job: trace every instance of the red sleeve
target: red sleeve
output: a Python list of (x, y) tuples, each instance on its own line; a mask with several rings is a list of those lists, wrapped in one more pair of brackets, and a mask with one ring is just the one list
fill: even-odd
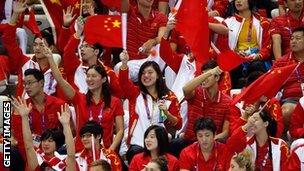
[(105, 66), (106, 71), (110, 79), (109, 81), (110, 85), (111, 93), (112, 95), (119, 98), (123, 98), (123, 94), (124, 94), (121, 87), (119, 83), (118, 77), (114, 71), (110, 68)]
[(57, 46), (60, 52), (64, 52), (64, 49), (68, 42), (70, 37), (72, 36), (71, 29), (69, 28), (61, 27), (59, 36), (58, 37)]
[(11, 72), (13, 73), (17, 73), (28, 60), (30, 60), (30, 58), (24, 55), (19, 47), (16, 42), (16, 27), (11, 25), (7, 24), (2, 38), (3, 40), (3, 44), (7, 51), (9, 56), (9, 67)]
[(297, 139), (303, 137), (304, 137), (304, 126), (303, 128), (304, 122), (304, 112), (302, 107), (300, 103), (298, 103), (293, 113), (292, 113), (290, 125), (290, 133), (293, 138)]
[(247, 132), (246, 132), (241, 128), (243, 127), (240, 127), (234, 131), (227, 141), (226, 146), (231, 152), (232, 153), (236, 152), (238, 153), (242, 151), (246, 148), (247, 144), (247, 138), (246, 136)]
[(81, 63), (78, 57), (75, 52), (77, 50), (80, 40), (75, 38), (74, 36), (75, 35), (71, 36), (69, 41), (67, 45), (65, 46), (63, 56), (63, 67), (68, 78), (69, 81), (69, 77), (73, 77), (74, 79), (75, 72), (77, 68), (80, 64)]
[(160, 55), (161, 57), (170, 68), (176, 73), (178, 73), (180, 66), (183, 57), (182, 56), (177, 54), (172, 51), (169, 41), (166, 40), (162, 38), (161, 40), (160, 47)]
[(273, 19), (272, 19), (270, 23), (270, 31), (269, 29), (270, 33), (271, 36), (275, 34), (281, 34), (280, 29), (283, 29), (280, 27), (279, 20), (281, 18), (277, 17)]
[(230, 129), (229, 133), (232, 134), (234, 130), (237, 130), (238, 128), (246, 123), (246, 121), (245, 121), (240, 118), (241, 114), (239, 108), (238, 108), (235, 106), (230, 106), (229, 124), (229, 131)]
[[(220, 51), (228, 50), (232, 50), (229, 48), (228, 42), (229, 38), (228, 40), (228, 35), (226, 35), (218, 34), (218, 38), (216, 42), (216, 44)], [(225, 22), (221, 22), (226, 26), (227, 28), (227, 24)]]
[(116, 116), (123, 116), (124, 114), (124, 112), (122, 104), (120, 100), (121, 99), (119, 99), (115, 97), (114, 97), (110, 100), (113, 100), (113, 108), (114, 106), (113, 112), (116, 118)]
[(224, 16), (225, 13), (227, 9), (229, 2), (228, 0), (214, 0), (214, 4), (212, 8), (214, 10), (218, 11), (220, 15), (220, 16)]
[(288, 170), (290, 171), (301, 170), (300, 166), (301, 164), (301, 163), (296, 153), (293, 151), (290, 156), (289, 161), (287, 167)]
[(139, 88), (133, 84), (134, 83), (130, 80), (129, 79), (129, 73), (128, 69), (124, 70), (121, 70), (120, 68), (119, 73), (119, 83), (121, 87), (122, 90), (126, 90), (124, 92), (124, 97), (128, 98), (129, 99), (136, 99), (140, 92)]
[(166, 126), (172, 127), (176, 129), (177, 130), (181, 129), (182, 125), (182, 119), (180, 115), (180, 107), (177, 97), (172, 93), (174, 92), (169, 92), (169, 99), (171, 102), (170, 107), (169, 105), (168, 111), (169, 111), (171, 115), (175, 116), (177, 119), (178, 120), (176, 124), (174, 125), (170, 122), (167, 120), (165, 122)]
[(261, 25), (263, 29), (262, 41), (262, 45), (259, 53), (260, 53), (262, 59), (264, 60), (269, 58), (270, 57), (271, 49), (271, 48), (270, 32), (269, 31), (270, 27), (270, 23), (266, 18), (262, 18), (261, 21)]
[(286, 170), (286, 166), (288, 165), (289, 151), (288, 145), (287, 145), (285, 141), (283, 141), (281, 145), (281, 163), (280, 161), (281, 165), (280, 163), (281, 167), (281, 170), (284, 170), (282, 171)]
[(182, 150), (181, 154), (180, 152), (179, 161), (180, 169), (192, 170), (195, 165), (196, 159), (197, 161), (196, 157), (193, 156), (197, 154), (192, 154), (195, 153), (189, 150), (192, 148), (193, 148), (191, 144), (190, 146), (189, 146)]

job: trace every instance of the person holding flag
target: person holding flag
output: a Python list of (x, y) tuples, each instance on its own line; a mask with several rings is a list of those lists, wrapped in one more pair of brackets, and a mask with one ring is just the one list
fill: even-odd
[(104, 130), (102, 128), (98, 122), (94, 121), (87, 121), (81, 128), (79, 134), (84, 148), (78, 153), (76, 153), (76, 158), (73, 159), (76, 160), (77, 164), (77, 171), (85, 171), (89, 170), (91, 164), (94, 164), (95, 161), (100, 160), (100, 159), (105, 160), (109, 163), (110, 163), (112, 171), (122, 171), (122, 167), (121, 162), (119, 157), (114, 150), (106, 148), (101, 144)]

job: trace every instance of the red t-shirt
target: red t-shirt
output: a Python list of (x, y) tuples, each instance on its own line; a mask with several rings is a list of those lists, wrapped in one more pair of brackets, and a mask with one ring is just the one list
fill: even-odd
[[(144, 155), (143, 151), (142, 153), (136, 154), (133, 158), (131, 162), (129, 167), (129, 171), (140, 171), (145, 168), (144, 166), (148, 164), (151, 160), (151, 157), (149, 156), (144, 156)], [(179, 164), (177, 158), (170, 154), (166, 153), (165, 156), (167, 160), (168, 166), (168, 170), (173, 171), (179, 171)]]
[[(29, 115), (29, 121), (31, 128), (32, 135), (33, 134), (41, 135), (46, 129), (51, 128), (55, 128), (59, 127), (60, 123), (58, 119), (57, 112), (61, 112), (61, 105), (64, 105), (65, 102), (62, 100), (53, 96), (45, 95), (45, 108), (43, 113), (40, 113), (33, 104), (33, 103), (30, 98), (27, 101), (28, 104), (31, 103), (33, 107), (32, 110)], [(14, 135), (18, 141), (18, 145), (21, 149), (21, 153), (25, 155), (24, 147), (23, 142), (22, 128), (22, 124), (21, 117), (18, 115), (13, 115), (12, 118), (12, 124), (13, 124), (12, 128)]]
[[(95, 104), (94, 102), (89, 106), (86, 105), (86, 98), (85, 94), (84, 94), (77, 92), (72, 100), (72, 102), (76, 109), (77, 123), (77, 127), (78, 133), (82, 126), (92, 117), (92, 119), (100, 123), (102, 128), (103, 128), (103, 135), (102, 139), (105, 147), (109, 148), (113, 141), (113, 133), (115, 122), (115, 117), (118, 116), (123, 116), (123, 113), (124, 114), (122, 105), (120, 99), (117, 98), (113, 96), (111, 97), (111, 101), (110, 108), (104, 108), (104, 102), (101, 100), (99, 103)], [(77, 144), (77, 149), (81, 149), (79, 148), (83, 145)], [(79, 139), (79, 136), (77, 136), (77, 139)], [(79, 141), (76, 142), (79, 143)]]
[(131, 59), (142, 59), (147, 57), (147, 55), (139, 54), (138, 55), (138, 50), (144, 43), (150, 39), (154, 39), (158, 36), (158, 32), (160, 27), (165, 27), (167, 22), (167, 17), (163, 14), (157, 11), (153, 10), (150, 13), (149, 19), (146, 20), (139, 12), (137, 8), (130, 7), (130, 9), (128, 13), (128, 19), (127, 38), (128, 36), (127, 43), (127, 47), (130, 58)]
[[(304, 83), (304, 65), (302, 64), (297, 68), (287, 80), (283, 86), (283, 94), (282, 99), (290, 98), (297, 101), (298, 100), (303, 96), (301, 88), (301, 83)], [(299, 62), (292, 53), (287, 53), (289, 54), (284, 55), (273, 64), (273, 68), (286, 66), (289, 65), (294, 64)]]
[(291, 116), (290, 129), (291, 130), (289, 130), (292, 137), (293, 138), (295, 139), (302, 138), (304, 137), (304, 112), (303, 108), (300, 103), (298, 103), (294, 111)]
[(189, 140), (195, 141), (196, 137), (194, 132), (193, 129), (194, 121), (200, 117), (211, 117), (214, 121), (216, 125), (217, 129), (216, 135), (217, 134), (222, 132), (222, 127), (225, 120), (229, 120), (231, 98), (228, 96), (219, 91), (217, 93), (214, 100), (211, 100), (208, 96), (206, 90), (205, 90), (200, 86), (195, 89), (195, 94), (192, 98), (187, 100), (188, 102), (188, 122), (185, 133), (185, 138)]
[(281, 40), (282, 56), (290, 52), (290, 42), (292, 30), (293, 30), (298, 27), (302, 26), (303, 28), (304, 24), (301, 20), (302, 18), (301, 16), (300, 19), (297, 19), (292, 16), (291, 16), (289, 12), (288, 11), (285, 15), (276, 17), (277, 18), (272, 19), (271, 23), (270, 24), (270, 34), (272, 35), (277, 34), (281, 35)]
[(196, 142), (182, 150), (179, 160), (180, 164), (180, 169), (193, 170), (204, 170), (208, 171), (215, 170), (219, 170), (221, 171), (226, 169), (227, 165), (230, 161), (231, 154), (226, 153), (227, 151), (225, 145), (217, 142), (215, 142), (214, 147), (207, 161), (205, 159), (201, 151), (200, 150), (198, 142)]

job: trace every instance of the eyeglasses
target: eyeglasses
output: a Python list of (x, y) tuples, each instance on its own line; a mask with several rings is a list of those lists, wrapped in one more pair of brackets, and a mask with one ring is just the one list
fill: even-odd
[(35, 83), (39, 81), (36, 80), (34, 81), (23, 82), (23, 86), (26, 87), (27, 86), (31, 86)]

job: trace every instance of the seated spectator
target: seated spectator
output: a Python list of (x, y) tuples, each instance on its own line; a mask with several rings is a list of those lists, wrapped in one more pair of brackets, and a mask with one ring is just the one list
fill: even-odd
[(84, 149), (80, 152), (76, 154), (76, 158), (77, 166), (78, 170), (88, 170), (88, 168), (94, 161), (102, 159), (105, 160), (111, 164), (111, 169), (114, 171), (121, 171), (122, 169), (121, 163), (120, 159), (114, 150), (108, 149), (106, 148), (101, 145), (103, 134), (103, 130), (99, 123), (95, 121), (89, 121), (84, 124), (80, 130), (81, 141), (83, 145)]
[[(302, 9), (303, 11), (303, 1), (301, 0), (279, 0), (279, 2), (282, 1), (287, 4), (288, 10), (285, 15), (281, 15), (273, 19), (272, 18), (270, 29), (271, 38), (273, 43), (272, 49), (275, 59), (277, 60), (291, 51), (292, 51), (290, 44), (290, 40), (292, 36), (292, 31), (297, 28), (303, 26), (304, 24), (302, 20), (303, 16)], [(279, 7), (281, 6), (280, 4)]]
[[(42, 133), (41, 138), (41, 144), (40, 148), (35, 148), (33, 143), (31, 130), (29, 121), (30, 121), (29, 115), (31, 111), (33, 106), (31, 104), (27, 104), (27, 102), (19, 97), (18, 99), (14, 99), (13, 104), (18, 114), (22, 119), (22, 131), (25, 151), (26, 151), (27, 166), (29, 170), (45, 170), (52, 169), (60, 171), (65, 169), (68, 170), (75, 170), (75, 163), (74, 159), (75, 153), (75, 147), (73, 144), (73, 139), (72, 132), (70, 128), (70, 113), (67, 111), (68, 107), (67, 103), (64, 107), (61, 107), (61, 115), (58, 115), (58, 119), (61, 123), (63, 127), (63, 131), (57, 128), (47, 129)], [(67, 147), (67, 156), (60, 155), (57, 151), (64, 143), (64, 136)]]
[[(284, 123), (284, 127), (288, 130), (289, 128), (291, 115), (293, 112), (295, 108), (297, 103), (304, 93), (301, 87), (303, 87), (304, 79), (304, 66), (303, 64), (298, 66), (282, 87), (283, 91), (281, 99), (282, 107), (282, 112)], [(274, 68), (278, 67), (282, 67), (287, 65), (296, 63), (304, 61), (304, 30), (303, 26), (293, 30), (292, 35), (290, 41), (291, 52), (288, 53), (281, 58), (276, 61), (273, 66)]]
[(175, 156), (178, 156), (181, 150), (186, 146), (196, 141), (195, 132), (193, 131), (193, 127), (195, 120), (201, 117), (209, 117), (213, 119), (217, 128), (214, 136), (215, 140), (225, 141), (228, 136), (229, 130), (229, 125), (230, 105), (231, 101), (230, 97), (222, 93), (218, 88), (218, 81), (222, 72), (217, 66), (216, 61), (210, 61), (202, 67), (202, 74), (196, 77), (190, 81), (183, 87), (185, 98), (188, 102), (188, 123), (183, 134), (180, 138), (173, 140), (171, 145), (170, 150)]
[[(31, 104), (33, 108), (30, 108), (30, 114), (28, 115), (29, 119), (30, 129), (31, 127), (31, 133), (35, 134), (39, 138), (43, 132), (50, 128), (58, 128), (60, 124), (57, 117), (57, 112), (60, 112), (61, 106), (65, 103), (61, 99), (45, 94), (43, 90), (44, 80), (44, 76), (42, 72), (36, 69), (27, 69), (24, 74), (24, 80), (23, 82), (24, 88), (27, 93), (29, 97), (26, 101), (27, 104)], [(21, 150), (21, 153), (24, 154), (23, 150), (22, 131), (21, 123), (22, 121), (22, 117), (13, 114), (12, 119), (12, 129), (18, 141), (19, 150)], [(37, 143), (40, 144), (39, 140)]]
[(304, 97), (302, 97), (297, 104), (297, 105), (291, 116), (291, 119), (289, 132), (291, 136), (293, 139), (304, 138)]
[[(49, 49), (48, 52), (45, 52), (50, 64), (52, 72), (54, 76), (66, 97), (76, 108), (77, 123), (76, 128), (78, 130), (88, 121), (94, 120), (103, 127), (104, 133), (102, 138), (105, 147), (113, 150), (117, 149), (123, 137), (123, 109), (120, 101), (121, 100), (111, 95), (110, 86), (108, 79), (108, 76), (104, 67), (99, 65), (91, 65), (86, 71), (86, 82), (88, 86), (88, 90), (85, 94), (78, 91), (73, 88), (62, 76), (57, 66), (54, 61), (51, 57), (51, 53)], [(79, 134), (76, 138), (76, 151), (83, 147), (80, 143)], [(116, 131), (116, 135), (114, 139), (114, 129), (113, 125), (115, 125)], [(97, 49), (96, 53), (99, 53)]]
[[(276, 134), (277, 127), (277, 123), (273, 117), (267, 112), (262, 110), (255, 113), (251, 116), (245, 113), (240, 118), (243, 122), (247, 122), (243, 126), (239, 127), (232, 135), (238, 137), (238, 145), (235, 147), (239, 148), (238, 151), (244, 150), (245, 148), (250, 150), (253, 154), (252, 159), (255, 164), (255, 169), (262, 170), (285, 170), (286, 165), (288, 161), (289, 151), (288, 147), (285, 141), (281, 139), (271, 137)], [(251, 131), (253, 134), (253, 136), (249, 138), (247, 136), (247, 131)]]
[(229, 171), (254, 171), (254, 164), (252, 162), (252, 155), (250, 151), (248, 150), (244, 150), (243, 152), (235, 154), (232, 158), (230, 164), (230, 166)]
[(144, 169), (145, 167), (147, 170), (148, 165), (152, 163), (149, 162), (154, 162), (152, 161), (158, 159), (161, 157), (165, 158), (167, 162), (168, 168), (168, 170), (173, 171), (179, 171), (179, 167), (178, 160), (173, 156), (167, 153), (166, 152), (169, 145), (168, 133), (167, 132), (163, 127), (155, 125), (151, 125), (145, 132), (144, 139), (144, 152), (135, 155), (132, 160), (129, 167), (129, 171), (140, 171)]
[(77, 51), (80, 41), (80, 37), (82, 36), (84, 24), (81, 18), (76, 19), (76, 24), (79, 26), (75, 34), (71, 36), (64, 50), (63, 59), (63, 65), (65, 73), (66, 74), (68, 83), (72, 85), (75, 90), (79, 90), (82, 93), (86, 93), (88, 88), (87, 83), (83, 80), (86, 80), (86, 69), (94, 65), (99, 65), (106, 70), (106, 72), (109, 77), (110, 88), (114, 96), (118, 97), (122, 97), (122, 91), (119, 85), (117, 76), (112, 69), (106, 66), (99, 60), (103, 55), (104, 51), (104, 47), (98, 43), (92, 44), (87, 43), (89, 42), (83, 41), (80, 46), (80, 50), (78, 55), (75, 54), (75, 51)]
[(40, 69), (44, 74), (45, 79), (44, 84), (44, 92), (49, 95), (55, 94), (56, 90), (56, 82), (52, 76), (50, 71), (48, 62), (42, 52), (42, 48), (43, 44), (44, 44), (53, 50), (54, 44), (53, 36), (50, 32), (44, 31), (42, 33), (42, 37), (35, 36), (33, 46), (34, 55), (32, 59), (29, 57), (24, 55), (16, 43), (16, 23), (18, 18), (20, 14), (24, 12), (25, 8), (25, 3), (22, 3), (22, 1), (16, 1), (15, 3), (13, 15), (9, 23), (4, 30), (4, 34), (2, 35), (4, 45), (8, 53), (9, 58), (9, 65), (10, 73), (18, 75), (18, 81), (16, 93), (17, 96), (23, 96), (25, 92), (22, 83), (24, 76), (23, 74), (26, 69), (33, 68)]
[(129, 55), (131, 60), (136, 59), (141, 59), (145, 58), (149, 55), (151, 48), (157, 44), (159, 44), (164, 32), (167, 21), (167, 17), (162, 13), (159, 12), (152, 9), (153, 1), (138, 0), (137, 6), (131, 6), (128, 0), (122, 0), (122, 12), (128, 13), (127, 43), (127, 47)]
[(246, 62), (230, 72), (232, 79), (232, 88), (241, 88), (245, 85), (243, 81), (250, 73), (249, 68), (256, 68), (253, 70), (261, 70), (260, 68), (265, 71), (271, 68), (270, 58), (271, 46), (269, 30), (270, 22), (265, 18), (253, 12), (254, 4), (254, 0), (234, 0), (234, 6), (236, 13), (232, 16), (224, 20), (224, 22), (227, 26), (230, 31), (229, 32), (228, 37), (220, 36), (218, 41), (219, 46), (222, 50), (229, 49), (233, 50), (238, 53), (243, 57), (249, 59), (249, 62)]
[(238, 141), (239, 141), (237, 136), (233, 136), (229, 138), (227, 144), (223, 144), (219, 142), (215, 141), (216, 126), (214, 120), (207, 117), (203, 117), (196, 120), (193, 128), (196, 135), (197, 141), (185, 148), (183, 150), (180, 155), (179, 159), (181, 171), (200, 170), (228, 170), (230, 162), (230, 160), (234, 153), (238, 145)]
[(140, 67), (138, 77), (138, 86), (136, 86), (129, 80), (128, 73), (129, 72), (127, 63), (129, 58), (128, 54), (125, 50), (121, 55), (122, 64), (120, 68), (119, 75), (119, 81), (122, 88), (125, 92), (125, 96), (129, 101), (129, 110), (130, 114), (129, 127), (129, 138), (128, 143), (131, 145), (127, 153), (127, 157), (129, 162), (130, 162), (133, 156), (138, 153), (143, 151), (144, 143), (144, 131), (151, 125), (157, 125), (165, 127), (168, 130), (175, 131), (181, 128), (182, 124), (182, 120), (180, 115), (178, 99), (176, 97), (173, 92), (168, 89), (163, 78), (161, 71), (157, 63), (153, 61), (147, 61)]

